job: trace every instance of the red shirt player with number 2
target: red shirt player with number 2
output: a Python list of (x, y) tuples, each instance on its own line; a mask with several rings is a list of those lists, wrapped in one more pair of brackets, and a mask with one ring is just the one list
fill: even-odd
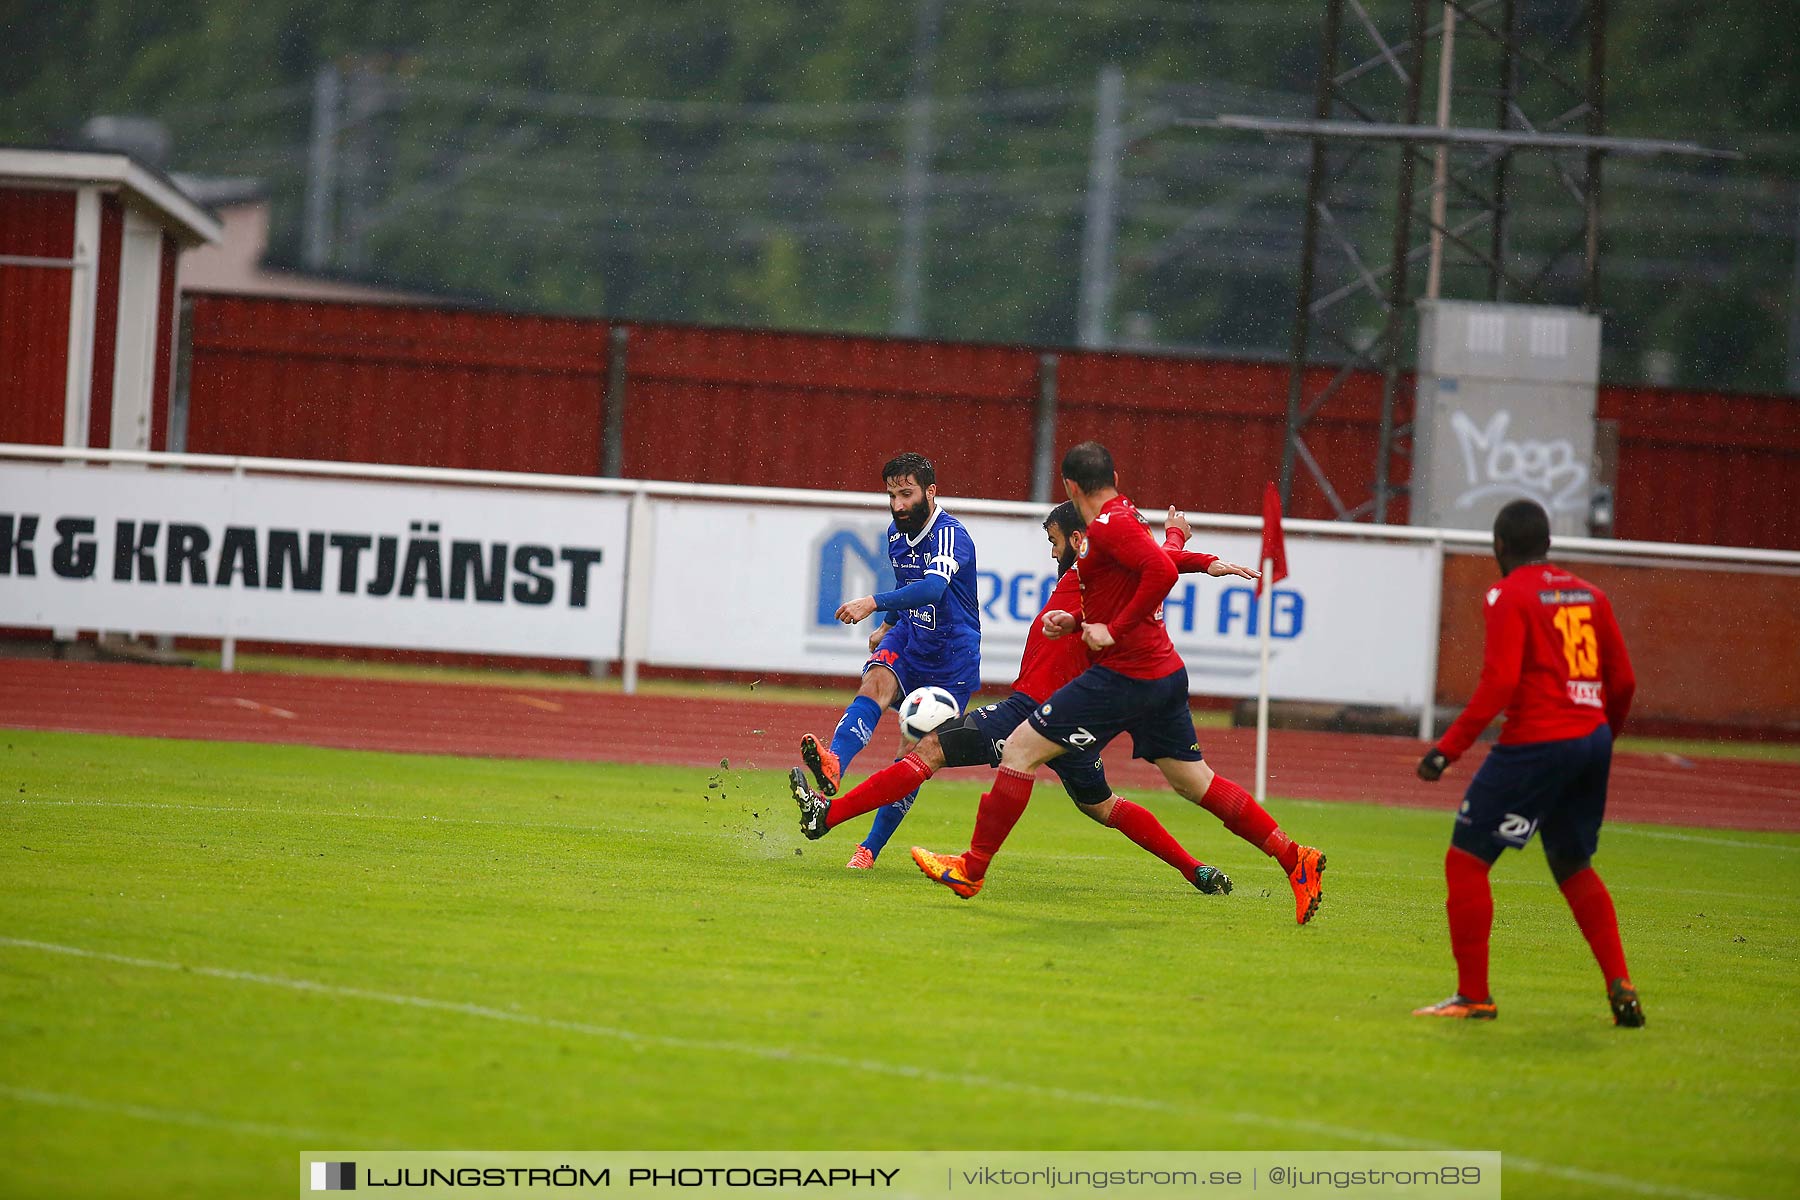
[(1494, 551), (1504, 578), (1485, 593), (1485, 661), (1475, 695), (1455, 723), (1421, 761), (1416, 773), (1427, 782), (1437, 781), (1503, 708), (1507, 716), (1500, 739), (1471, 781), (1458, 813), (1445, 863), (1448, 920), (1458, 975), (1457, 992), (1442, 1002), (1415, 1010), (1415, 1015), (1493, 1020), (1498, 1011), (1488, 983), (1489, 935), (1494, 912), (1488, 871), (1505, 848), (1521, 848), (1540, 833), (1549, 867), (1600, 967), (1616, 1026), (1642, 1027), (1644, 1013), (1627, 969), (1613, 903), (1592, 863), (1604, 814), (1613, 740), (1622, 730), (1636, 685), (1631, 663), (1609, 600), (1598, 587), (1548, 562), (1550, 525), (1543, 507), (1522, 499), (1503, 507), (1494, 522)]

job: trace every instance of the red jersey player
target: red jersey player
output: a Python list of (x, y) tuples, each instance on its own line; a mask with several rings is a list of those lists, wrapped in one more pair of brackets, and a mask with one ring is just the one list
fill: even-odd
[(1088, 525), (1086, 541), (1076, 562), (1081, 607), (1043, 614), (1043, 631), (1051, 639), (1076, 633), (1095, 656), (1092, 665), (1049, 697), (1007, 740), (995, 785), (981, 800), (970, 850), (959, 856), (940, 856), (915, 846), (913, 856), (927, 875), (967, 899), (979, 891), (991, 858), (1028, 803), (1036, 768), (1068, 752), (1099, 751), (1120, 732), (1132, 734), (1135, 756), (1153, 762), (1177, 793), (1220, 817), (1228, 829), (1280, 862), (1295, 892), (1297, 921), (1305, 925), (1319, 908), (1324, 854), (1293, 842), (1243, 788), (1214, 773), (1203, 760), (1189, 710), (1187, 671), (1162, 625), (1162, 606), (1178, 570), (1149, 534), (1147, 523), (1117, 488), (1117, 476), (1110, 453), (1096, 441), (1072, 447), (1061, 464), (1065, 491)]
[[(800, 810), (802, 832), (814, 841), (841, 824), (909, 794), (944, 767), (998, 766), (1004, 742), (1038, 705), (1089, 666), (1089, 651), (1079, 639), (1049, 637), (1040, 621), (1045, 613), (1079, 607), (1079, 584), (1073, 566), (1083, 541), (1085, 524), (1072, 503), (1065, 501), (1054, 509), (1043, 523), (1059, 573), (1058, 581), (1029, 632), (1012, 694), (998, 703), (986, 705), (926, 735), (911, 752), (841, 796), (829, 799), (817, 793), (801, 769), (790, 772), (790, 789)], [(1204, 894), (1230, 893), (1232, 883), (1223, 872), (1192, 857), (1150, 811), (1115, 794), (1105, 777), (1098, 753), (1091, 750), (1065, 754), (1049, 763), (1084, 816), (1123, 834), (1176, 869)], [(1185, 548), (1187, 522), (1172, 510), (1166, 552), (1180, 571), (1255, 577), (1255, 572)]]
[(1604, 814), (1613, 740), (1623, 727), (1635, 687), (1631, 663), (1609, 600), (1598, 587), (1548, 562), (1550, 535), (1547, 513), (1532, 500), (1517, 500), (1503, 507), (1494, 522), (1494, 551), (1504, 578), (1487, 591), (1484, 663), (1476, 692), (1463, 713), (1418, 765), (1418, 775), (1430, 783), (1467, 750), (1495, 715), (1505, 709), (1503, 734), (1468, 786), (1446, 856), (1447, 912), (1458, 977), (1457, 993), (1415, 1015), (1491, 1019), (1498, 1014), (1488, 983), (1489, 935), (1494, 911), (1488, 872), (1505, 847), (1522, 848), (1540, 832), (1548, 864), (1602, 970), (1616, 1025), (1643, 1026), (1644, 1013), (1629, 977), (1611, 897), (1591, 864)]

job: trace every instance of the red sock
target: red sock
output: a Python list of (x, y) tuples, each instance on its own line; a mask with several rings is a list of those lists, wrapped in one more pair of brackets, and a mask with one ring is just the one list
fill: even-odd
[(846, 793), (831, 800), (826, 818), (826, 828), (833, 828), (844, 822), (898, 800), (920, 787), (934, 773), (916, 753), (910, 753), (898, 761), (874, 774)]
[(1458, 970), (1458, 993), (1472, 1000), (1486, 1000), (1490, 995), (1488, 976), (1489, 944), (1493, 914), (1493, 905), (1489, 875), (1490, 865), (1474, 855), (1453, 846), (1446, 852), (1445, 871), (1448, 891), (1446, 904), (1452, 947)]
[(1615, 908), (1603, 881), (1589, 866), (1563, 882), (1561, 890), (1609, 985), (1613, 980), (1629, 978), (1626, 962), (1619, 933)]
[(1115, 797), (1108, 825), (1122, 833), (1137, 845), (1165, 862), (1191, 881), (1199, 861), (1190, 855), (1150, 811), (1121, 797)]
[(991, 859), (998, 851), (1028, 804), (1036, 773), (1023, 773), (1001, 766), (992, 789), (981, 797), (970, 847), (963, 857), (966, 876), (973, 881), (982, 879)]
[(1201, 801), (1201, 806), (1219, 818), (1228, 830), (1277, 860), (1285, 871), (1292, 872), (1298, 863), (1299, 847), (1281, 829), (1273, 817), (1244, 788), (1216, 773), (1208, 790)]

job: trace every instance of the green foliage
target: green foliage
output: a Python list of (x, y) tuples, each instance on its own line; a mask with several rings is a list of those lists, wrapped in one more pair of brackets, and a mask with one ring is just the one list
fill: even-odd
[[(4, 0), (0, 12), (17, 52), (0, 61), (0, 138), (29, 143), (69, 141), (94, 113), (155, 114), (175, 132), (176, 169), (265, 179), (275, 204), (274, 257), (299, 265), (314, 73), (325, 64), (369, 72), (371, 112), (343, 134), (336, 270), (519, 309), (880, 333), (894, 324), (915, 6), (868, 0), (653, 4), (316, 2)], [(1157, 345), (1281, 354), (1292, 329), (1304, 148), (1173, 128), (1170, 116), (1307, 111), (1319, 56), (1319, 5), (1308, 0), (1190, 5), (1158, 0), (943, 0), (935, 53), (924, 326), (932, 336), (1061, 344), (1074, 340), (1097, 72), (1110, 62), (1127, 71), (1133, 141), (1125, 160), (1111, 333), (1123, 338), (1142, 313)], [(1745, 0), (1611, 5), (1608, 121), (1614, 132), (1695, 136), (1753, 150), (1751, 165), (1722, 169), (1718, 188), (1688, 164), (1608, 164), (1606, 180), (1608, 375), (1633, 380), (1651, 351), (1674, 356), (1675, 383), (1769, 389), (1782, 387), (1792, 271), (1800, 86), (1789, 60), (1800, 35), (1800, 6)], [(1516, 251), (1540, 255), (1562, 240), (1559, 182), (1519, 159), (1512, 234)], [(1376, 155), (1362, 184), (1371, 199), (1356, 219), (1379, 231), (1393, 184), (1392, 158)], [(1521, 3), (1524, 27), (1548, 35), (1577, 7), (1572, 0)], [(1465, 34), (1458, 71), (1485, 82), (1492, 55)], [(1526, 79), (1534, 112), (1558, 111), (1560, 97), (1539, 78)], [(1385, 0), (1365, 6), (1392, 33), (1405, 5)], [(1475, 272), (1451, 270), (1450, 285), (1478, 295)], [(1579, 299), (1572, 276), (1555, 282), (1551, 299)], [(1556, 60), (1579, 75), (1580, 41)]]
[(1650, 1021), (1641, 1032), (1612, 1029), (1593, 962), (1535, 850), (1497, 866), (1494, 977), (1502, 1018), (1482, 1027), (1416, 1020), (1406, 1010), (1452, 989), (1440, 878), (1447, 814), (1278, 800), (1288, 829), (1330, 850), (1324, 909), (1300, 930), (1280, 871), (1192, 806), (1147, 796), (1174, 834), (1237, 878), (1231, 897), (1208, 897), (1044, 789), (973, 902), (923, 881), (904, 853), (907, 840), (947, 849), (967, 836), (978, 780), (932, 782), (890, 852), (868, 875), (842, 869), (855, 832), (802, 842), (779, 773), (509, 762), (11, 731), (4, 735), (0, 913), (0, 1194), (40, 1197), (264, 1196), (289, 1190), (299, 1148), (678, 1149), (682, 1148), (1361, 1149), (1417, 1144), (1503, 1151), (1507, 1196), (1760, 1195), (1795, 1172), (1799, 1020), (1789, 999), (1795, 954), (1794, 837), (1609, 826), (1602, 861)]

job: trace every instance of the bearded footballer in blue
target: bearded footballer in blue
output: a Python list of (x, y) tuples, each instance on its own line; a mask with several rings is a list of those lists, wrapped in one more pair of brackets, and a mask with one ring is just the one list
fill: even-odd
[[(802, 738), (801, 756), (825, 796), (836, 795), (852, 759), (868, 744), (885, 708), (896, 708), (907, 693), (924, 686), (942, 687), (965, 709), (980, 680), (980, 624), (975, 546), (963, 524), (936, 504), (935, 467), (917, 453), (903, 453), (882, 467), (892, 518), (886, 544), (897, 584), (893, 590), (847, 601), (835, 613), (839, 621), (853, 625), (880, 611), (884, 621), (870, 637), (871, 655), (864, 665), (861, 688), (846, 710), (827, 748), (810, 732)], [(916, 791), (877, 811), (870, 831), (847, 865), (854, 870), (870, 868), (916, 799)]]

